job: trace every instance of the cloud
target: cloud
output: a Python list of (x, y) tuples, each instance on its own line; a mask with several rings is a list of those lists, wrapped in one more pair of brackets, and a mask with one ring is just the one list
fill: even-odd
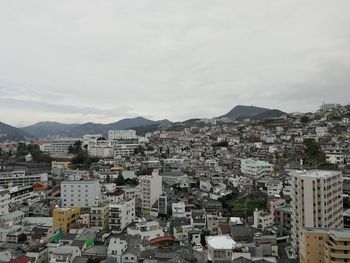
[(349, 15), (350, 1), (345, 0), (333, 1), (303, 0), (287, 1), (239, 1), (181, 0), (177, 1), (147, 0), (128, 1), (116, 0), (95, 1), (85, 0), (48, 2), (44, 0), (22, 1), (0, 2), (0, 30), (2, 34), (0, 45), (0, 106), (3, 110), (0, 114), (0, 118), (21, 123), (21, 115), (3, 111), (8, 108), (26, 111), (28, 121), (35, 121), (51, 115), (43, 115), (41, 111), (56, 112), (51, 116), (62, 121), (80, 118), (94, 121), (107, 122), (110, 118), (123, 117), (134, 114), (179, 120), (200, 116), (207, 117), (222, 115), (238, 104), (255, 105), (281, 109), (286, 111), (315, 110), (323, 101), (345, 103), (350, 94), (349, 84), (350, 46)]

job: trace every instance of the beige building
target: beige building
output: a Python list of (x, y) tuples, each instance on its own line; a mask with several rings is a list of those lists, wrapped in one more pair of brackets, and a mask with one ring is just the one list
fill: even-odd
[(300, 263), (323, 263), (350, 262), (350, 229), (346, 229), (338, 228), (340, 229), (310, 228), (305, 228), (301, 231), (300, 244)]
[(298, 170), (291, 171), (292, 199), (292, 245), (296, 253), (298, 253), (300, 232), (303, 227), (334, 228), (339, 228), (343, 226), (342, 215), (343, 208), (342, 189), (342, 179), (341, 172), (335, 171), (313, 170), (306, 171)]
[(99, 199), (96, 199), (95, 202), (94, 206), (91, 207), (90, 221), (91, 223), (90, 224), (91, 228), (100, 230), (104, 230), (108, 229), (109, 225), (109, 204), (108, 202), (104, 202)]

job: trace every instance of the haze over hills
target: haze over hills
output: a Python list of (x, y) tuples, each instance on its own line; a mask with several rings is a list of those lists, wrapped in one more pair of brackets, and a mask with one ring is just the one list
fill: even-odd
[(237, 105), (231, 110), (227, 113), (220, 117), (225, 117), (229, 118), (233, 120), (238, 120), (248, 118), (256, 120), (261, 120), (271, 118), (279, 117), (288, 114), (286, 113), (276, 109), (271, 109), (254, 106)]
[[(81, 124), (68, 124), (49, 121), (41, 122), (22, 128), (16, 128), (0, 122), (0, 141), (9, 140), (23, 140), (27, 138), (50, 138), (58, 136), (59, 137), (80, 137), (85, 134), (101, 134), (105, 137), (109, 130), (124, 129), (135, 129), (138, 134), (143, 134), (146, 132), (157, 130), (161, 126), (175, 125), (174, 128), (178, 126), (181, 127), (189, 122), (190, 123), (201, 119), (193, 119), (181, 122), (173, 123), (167, 119), (154, 121), (143, 117), (138, 117), (134, 118), (126, 118), (113, 123), (105, 124), (89, 122)], [(278, 117), (285, 115), (286, 113), (276, 109), (270, 109), (253, 106), (238, 105), (224, 115), (218, 118), (226, 117), (235, 120), (241, 120), (245, 118), (249, 118), (253, 120), (261, 120)]]
[(173, 123), (168, 120), (163, 120), (155, 121), (140, 117), (130, 118), (123, 119), (113, 123), (108, 124), (94, 123), (90, 122), (82, 124), (68, 124), (53, 122), (41, 122), (22, 128), (22, 130), (30, 134), (36, 138), (44, 138), (57, 136), (64, 137), (80, 137), (85, 134), (98, 134), (107, 135), (109, 130), (124, 129), (136, 128), (137, 127), (153, 125), (167, 125)]

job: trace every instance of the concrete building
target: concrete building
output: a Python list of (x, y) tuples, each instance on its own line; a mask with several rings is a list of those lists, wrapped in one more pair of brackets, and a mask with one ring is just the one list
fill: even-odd
[(90, 224), (91, 228), (100, 230), (104, 230), (108, 229), (109, 223), (109, 204), (108, 202), (104, 202), (99, 199), (95, 199), (95, 204), (91, 207), (90, 218)]
[(318, 262), (327, 263), (346, 262), (350, 261), (350, 229), (346, 229), (314, 228), (305, 228), (301, 230), (300, 245), (300, 263), (309, 263)]
[(181, 218), (182, 217), (186, 217), (185, 203), (183, 202), (180, 202), (176, 203), (172, 203), (172, 216), (176, 218), (177, 217)]
[(258, 229), (265, 230), (265, 228), (270, 227), (274, 225), (274, 218), (273, 214), (270, 213), (272, 212), (268, 212), (260, 210), (260, 211), (256, 209), (254, 212), (254, 227)]
[(109, 229), (114, 231), (121, 232), (130, 224), (135, 221), (135, 199), (131, 199), (129, 200), (125, 200), (117, 204), (110, 204), (109, 209)]
[(108, 133), (108, 139), (111, 140), (118, 140), (122, 139), (124, 140), (131, 139), (135, 139), (137, 138), (136, 131), (134, 130), (110, 130)]
[(9, 190), (1, 188), (0, 189), (0, 216), (7, 214), (9, 211), (10, 198), (10, 194)]
[(64, 139), (54, 140), (51, 142), (50, 155), (54, 157), (66, 156), (69, 152), (69, 148), (72, 144), (73, 146), (75, 142), (80, 140), (81, 139), (73, 138), (68, 138)]
[(9, 186), (18, 186), (29, 185), (33, 185), (38, 182), (46, 182), (48, 181), (48, 177), (47, 173), (35, 174), (28, 174), (23, 170), (15, 170), (17, 171), (4, 172), (0, 172), (0, 186), (8, 187)]
[(148, 241), (155, 238), (164, 236), (164, 232), (157, 221), (149, 221), (143, 220), (135, 224), (135, 226), (127, 228), (127, 234), (133, 236), (140, 236), (141, 240), (148, 240)]
[(96, 180), (81, 180), (77, 181), (65, 181), (61, 182), (61, 199), (62, 207), (92, 207), (95, 203), (95, 199), (101, 197), (101, 188), (99, 182)]
[(159, 176), (158, 171), (154, 171), (151, 175), (145, 175), (140, 177), (140, 183), (142, 190), (141, 197), (142, 203), (141, 208), (142, 206), (142, 213), (145, 215), (149, 215), (151, 211), (151, 209), (154, 204), (159, 198), (159, 197), (162, 193), (162, 178), (163, 177)]
[(208, 252), (208, 262), (232, 262), (232, 256), (233, 250), (236, 245), (236, 242), (228, 235), (217, 235), (215, 236), (210, 236), (207, 238)]
[(290, 172), (292, 189), (292, 206), (293, 210), (292, 221), (292, 245), (296, 253), (298, 253), (300, 232), (303, 227), (337, 228), (342, 227), (343, 223), (342, 212), (343, 212), (342, 185), (342, 179), (341, 172), (335, 171), (312, 170), (308, 171), (295, 170)]
[(58, 208), (54, 209), (53, 214), (53, 227), (57, 227), (61, 228), (62, 232), (66, 234), (70, 228), (74, 225), (77, 219), (79, 219), (80, 213), (80, 208), (78, 207), (72, 207), (68, 208)]
[(242, 159), (241, 162), (241, 170), (242, 174), (253, 177), (257, 178), (262, 177), (266, 175), (270, 175), (273, 171), (275, 167), (271, 164), (267, 162), (258, 160), (250, 159)]

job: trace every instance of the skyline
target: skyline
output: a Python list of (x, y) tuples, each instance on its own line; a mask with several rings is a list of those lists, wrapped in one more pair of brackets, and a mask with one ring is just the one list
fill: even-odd
[(0, 52), (0, 121), (18, 127), (29, 125), (41, 121), (54, 121), (66, 123), (79, 123), (90, 122), (109, 123), (125, 118), (140, 116), (152, 119), (166, 119), (177, 121), (198, 117), (209, 118), (224, 114), (236, 105), (253, 105), (290, 112), (297, 111), (305, 112), (317, 110), (322, 102), (348, 104), (350, 93), (350, 32), (349, 1), (295, 1), (291, 2), (231, 1), (225, 0), (218, 3), (197, 0), (169, 2), (159, 0), (124, 1), (106, 1), (102, 3), (90, 1), (61, 1), (52, 3), (42, 0), (28, 2), (16, 1), (0, 3), (0, 28), (2, 35)]

